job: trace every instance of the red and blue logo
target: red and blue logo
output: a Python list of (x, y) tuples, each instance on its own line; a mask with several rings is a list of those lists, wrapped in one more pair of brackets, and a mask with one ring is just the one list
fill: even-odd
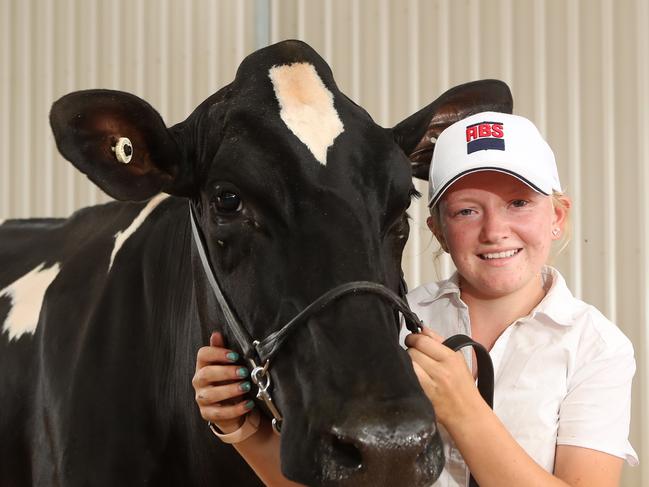
[(499, 122), (484, 122), (474, 124), (466, 127), (467, 154), (482, 150), (505, 150), (505, 145), (503, 124)]

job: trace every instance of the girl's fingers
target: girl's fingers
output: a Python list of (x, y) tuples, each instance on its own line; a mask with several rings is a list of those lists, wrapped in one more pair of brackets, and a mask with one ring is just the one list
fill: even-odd
[(467, 379), (473, 384), (473, 379), (470, 374), (466, 362), (460, 352), (454, 352), (449, 349), (450, 353), (445, 361), (441, 361), (433, 358), (428, 354), (414, 348), (409, 348), (408, 352), (414, 365), (418, 366), (430, 379), (439, 385), (442, 384), (449, 387)]
[(410, 348), (406, 351), (410, 356), (412, 361), (416, 364), (424, 371), (429, 374), (436, 368), (439, 368), (439, 364), (434, 360), (427, 355), (415, 348)]
[(221, 333), (216, 331), (211, 333), (210, 340), (210, 346), (215, 347), (224, 347), (224, 341)]
[(416, 349), (434, 359), (440, 361), (449, 358), (454, 352), (439, 341), (423, 333), (411, 334), (406, 337), (405, 343), (408, 347)]
[(249, 371), (246, 367), (237, 365), (208, 365), (198, 368), (192, 380), (195, 391), (220, 382), (229, 381), (240, 381), (247, 378), (249, 375)]
[(444, 342), (444, 338), (440, 335), (436, 333), (430, 328), (424, 326), (421, 330), (421, 334), (425, 335), (440, 343)]
[(225, 421), (238, 418), (249, 412), (254, 406), (254, 402), (251, 400), (244, 400), (232, 405), (216, 405), (200, 407), (201, 416), (207, 421), (209, 421), (218, 425), (220, 421)]
[(201, 406), (214, 406), (216, 403), (238, 397), (250, 391), (251, 387), (251, 383), (248, 381), (241, 381), (230, 384), (217, 386), (210, 386), (201, 388), (196, 391), (196, 402)]
[(430, 376), (424, 369), (420, 364), (413, 359), (413, 368), (417, 378), (422, 386), (422, 387), (426, 384), (432, 381)]
[(221, 346), (206, 346), (200, 348), (197, 354), (196, 371), (205, 366), (219, 363), (222, 364), (234, 363), (238, 361), (240, 357), (239, 354)]
[(235, 430), (238, 426), (239, 418), (251, 410), (254, 406), (254, 401), (240, 398), (251, 390), (251, 383), (245, 379), (249, 376), (249, 370), (245, 367), (238, 365), (234, 365), (240, 358), (237, 353), (225, 348), (222, 333), (214, 332), (210, 335), (209, 346), (201, 347), (197, 354), (195, 374), (192, 380), (192, 384), (196, 392), (195, 399), (199, 407), (202, 418), (224, 428), (231, 427)]

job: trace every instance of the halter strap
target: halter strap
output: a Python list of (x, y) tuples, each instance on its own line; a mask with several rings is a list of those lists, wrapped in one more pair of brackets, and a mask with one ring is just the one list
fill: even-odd
[(207, 255), (207, 248), (201, 231), (198, 225), (194, 208), (190, 200), (189, 205), (189, 215), (195, 244), (208, 281), (213, 292), (224, 315), (227, 324), (242, 352), (244, 357), (249, 358), (254, 354), (253, 340), (250, 335), (238, 320), (235, 314), (226, 299), (218, 283), (210, 261)]
[(406, 324), (411, 331), (416, 332), (420, 329), (421, 323), (417, 316), (412, 312), (404, 301), (393, 291), (381, 284), (368, 281), (353, 281), (333, 288), (318, 298), (305, 308), (282, 328), (270, 334), (256, 346), (257, 351), (262, 362), (274, 357), (281, 346), (295, 329), (313, 315), (321, 311), (335, 300), (346, 294), (357, 294), (366, 293), (375, 294), (387, 301), (404, 316)]

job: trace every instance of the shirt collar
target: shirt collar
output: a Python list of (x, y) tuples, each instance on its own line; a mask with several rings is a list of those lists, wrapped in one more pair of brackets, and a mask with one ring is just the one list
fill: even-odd
[(424, 285), (425, 291), (417, 302), (420, 305), (427, 305), (445, 296), (455, 295), (460, 299), (459, 276), (456, 270), (449, 279), (434, 282)]
[(537, 315), (545, 315), (556, 324), (564, 326), (571, 326), (575, 321), (575, 315), (579, 310), (574, 303), (575, 299), (571, 292), (568, 288), (564, 278), (555, 268), (549, 266), (545, 266), (542, 271), (542, 275), (544, 282), (549, 284), (550, 286), (545, 296), (539, 304), (534, 308), (530, 314), (531, 318)]
[[(575, 299), (568, 288), (564, 278), (556, 269), (550, 266), (544, 266), (541, 272), (544, 285), (549, 286), (546, 295), (527, 317), (533, 318), (537, 315), (544, 315), (558, 325), (569, 326), (574, 322), (575, 308), (573, 301)], [(465, 306), (460, 297), (459, 276), (457, 271), (448, 279), (424, 285), (426, 292), (422, 294), (417, 302), (418, 305), (425, 306), (442, 298), (447, 297)]]

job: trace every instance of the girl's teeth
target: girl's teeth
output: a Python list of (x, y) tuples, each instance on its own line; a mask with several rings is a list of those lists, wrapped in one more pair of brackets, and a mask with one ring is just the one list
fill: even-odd
[(507, 251), (496, 253), (494, 253), (482, 254), (483, 258), (488, 259), (494, 259), (511, 257), (515, 255), (518, 251), (519, 250), (509, 250), (511, 251)]

